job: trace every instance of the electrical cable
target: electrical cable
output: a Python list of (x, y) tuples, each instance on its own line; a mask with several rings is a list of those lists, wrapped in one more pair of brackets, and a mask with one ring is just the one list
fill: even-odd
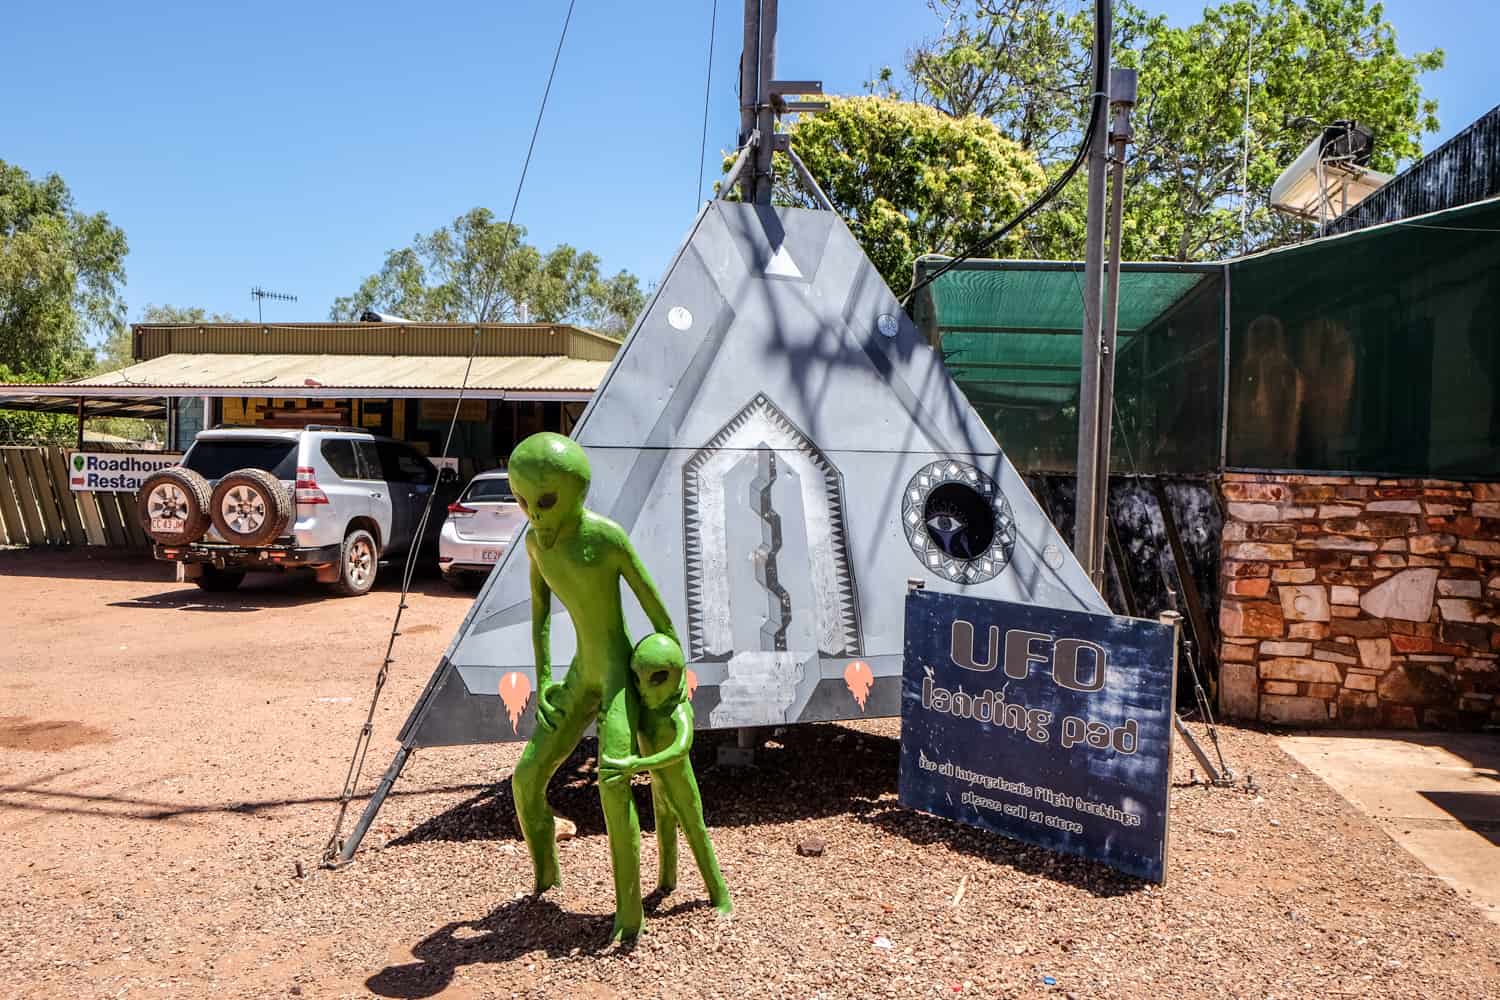
[(704, 94), (704, 107), (702, 119), (702, 132), (700, 142), (700, 151), (694, 209), (695, 214), (702, 200), (702, 187), (706, 153), (706, 142), (709, 119), (709, 107), (713, 67), (714, 46), (716, 34), (717, 0), (713, 0), (711, 15)]
[[(408, 608), (407, 599), (439, 484), (435, 481), (431, 486), (404, 562), (399, 600), (392, 622), (384, 658), (378, 672), (366, 717), (359, 733), (339, 801), (339, 809), (332, 832), (322, 855), (323, 867), (336, 867), (342, 846), (339, 838), (349, 805), (357, 790), (372, 735), (374, 713), (394, 659), (393, 654), (403, 612)], [(507, 232), (511, 231), (573, 13), (577, 0), (571, 0), (560, 33), (507, 220)], [(446, 464), (480, 340), (481, 326), (476, 322), (462, 379), (444, 440), (439, 466)], [(508, 243), (497, 264), (498, 271), (509, 251)]]
[(1052, 200), (1072, 178), (1087, 159), (1093, 138), (1108, 114), (1108, 81), (1105, 63), (1099, 56), (1110, 45), (1112, 32), (1112, 0), (1095, 0), (1092, 108), (1089, 121), (1076, 155), (1062, 173), (1031, 203), (1010, 220), (920, 280), (916, 280), (899, 299), (906, 306), (916, 293), (959, 264), (978, 255), (998, 242)]

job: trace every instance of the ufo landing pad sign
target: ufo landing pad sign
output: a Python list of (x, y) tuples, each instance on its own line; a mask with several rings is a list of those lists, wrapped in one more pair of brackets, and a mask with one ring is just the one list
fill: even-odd
[[(1107, 613), (1108, 609), (984, 426), (841, 221), (831, 213), (714, 201), (708, 204), (575, 430), (594, 468), (588, 506), (622, 524), (658, 585), (686, 647), (696, 718), (704, 729), (899, 715), (903, 653), (903, 602), (909, 578), (921, 579), (929, 591), (972, 595), (1065, 610)], [(535, 692), (527, 561), (523, 545), (514, 544), (494, 570), (401, 734), (407, 747), (525, 739), (534, 724)], [(553, 664), (570, 663), (575, 640), (564, 608), (553, 608)], [(633, 600), (626, 599), (628, 622), (637, 638), (651, 630)]]

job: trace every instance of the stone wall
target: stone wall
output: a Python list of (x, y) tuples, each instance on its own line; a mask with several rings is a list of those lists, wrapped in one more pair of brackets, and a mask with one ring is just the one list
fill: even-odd
[(1500, 485), (1426, 480), (1227, 473), (1222, 484), (1226, 515), (1222, 540), (1220, 709), (1231, 717), (1305, 726), (1475, 728), (1500, 718)]

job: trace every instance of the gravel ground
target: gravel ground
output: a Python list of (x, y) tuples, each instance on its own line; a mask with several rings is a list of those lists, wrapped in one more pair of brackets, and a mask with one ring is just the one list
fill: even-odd
[[(801, 726), (776, 737), (748, 771), (714, 767), (714, 736), (701, 737), (695, 754), (709, 825), (738, 909), (731, 920), (716, 918), (686, 857), (679, 891), (658, 902), (634, 948), (607, 947), (613, 893), (588, 744), (557, 776), (552, 800), (580, 829), (562, 848), (565, 886), (539, 900), (529, 898), (529, 862), (514, 830), (507, 778), (517, 745), (421, 752), (413, 758), (354, 866), (336, 873), (315, 868), (395, 597), (387, 587), (362, 600), (324, 601), (313, 586), (269, 578), (236, 595), (207, 595), (171, 582), (166, 567), (69, 555), (0, 552), (0, 605), (11, 623), (0, 663), (0, 983), (0, 996), (782, 997), (1493, 997), (1500, 993), (1500, 931), (1274, 744), (1272, 732), (1226, 727), (1225, 752), (1257, 791), (1211, 789), (1187, 783), (1190, 758), (1178, 745), (1167, 885), (1159, 887), (900, 809), (896, 801), (897, 723)], [(385, 767), (395, 732), (468, 604), (433, 581), (415, 594), (367, 770)], [(644, 827), (643, 870), (654, 871), (649, 794), (637, 787)], [(796, 845), (814, 837), (827, 843), (822, 857), (799, 856)]]

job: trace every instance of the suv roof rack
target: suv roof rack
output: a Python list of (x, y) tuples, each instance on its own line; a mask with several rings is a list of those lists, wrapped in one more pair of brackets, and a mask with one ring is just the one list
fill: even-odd
[(251, 424), (232, 424), (220, 423), (206, 429), (213, 430), (266, 430), (270, 431), (301, 430), (349, 432), (378, 436), (368, 428), (340, 425), (316, 424), (307, 424), (300, 428), (292, 427), (267, 427)]

